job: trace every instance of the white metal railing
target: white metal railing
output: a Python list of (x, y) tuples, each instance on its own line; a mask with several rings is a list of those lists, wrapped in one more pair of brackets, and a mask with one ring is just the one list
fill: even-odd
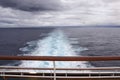
[[(103, 56), (99, 57), (98, 56), (90, 57), (89, 56), (83, 57), (63, 57), (47, 56), (0, 56), (0, 60), (30, 60), (37, 61), (35, 60), (44, 61), (52, 61), (53, 63), (53, 68), (31, 68), (11, 66), (0, 66), (0, 76), (5, 77), (31, 77), (48, 78), (54, 78), (54, 80), (56, 80), (58, 78), (120, 78), (120, 67), (107, 67), (91, 68), (56, 68), (56, 61), (109, 61), (118, 60), (116, 61), (120, 60), (120, 56), (115, 56), (101, 57)], [(30, 72), (31, 70), (34, 71), (34, 70), (38, 72)], [(47, 71), (49, 70), (51, 72), (45, 72)], [(43, 70), (45, 71), (44, 73)]]
[[(106, 67), (90, 68), (56, 68), (55, 66), (55, 62), (53, 62), (54, 66), (54, 68), (36, 68), (26, 67), (10, 66), (0, 66), (0, 76), (5, 77), (32, 77), (36, 78), (34, 77), (39, 78), (54, 78), (54, 80), (56, 80), (56, 78), (120, 78), (120, 67)], [(36, 71), (37, 69), (37, 72), (33, 72), (34, 70)], [(49, 71), (49, 72), (46, 71), (50, 70)], [(30, 71), (33, 70), (32, 72)]]

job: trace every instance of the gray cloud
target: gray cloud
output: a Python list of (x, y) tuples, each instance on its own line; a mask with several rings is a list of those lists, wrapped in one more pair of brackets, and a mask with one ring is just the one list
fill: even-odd
[(39, 11), (52, 10), (56, 10), (60, 9), (60, 0), (0, 0), (0, 5), (3, 7), (10, 7), (14, 9), (17, 9), (25, 11)]
[(0, 20), (0, 23), (10, 24), (14, 24), (13, 23), (12, 21), (4, 20)]
[[(119, 10), (120, 4), (120, 0), (113, 0), (115, 1), (109, 0), (101, 0), (95, 1), (97, 0), (91, 0), (89, 3), (89, 0), (0, 0), (0, 4), (3, 6), (0, 6), (0, 27), (22, 27), (45, 26), (77, 26), (81, 25), (85, 26), (92, 25), (120, 25), (120, 8)], [(33, 9), (30, 7), (34, 7), (39, 9)], [(38, 11), (36, 12), (30, 12), (32, 11)], [(54, 11), (54, 10), (58, 10), (59, 11)], [(8, 7), (10, 8), (5, 8)], [(61, 7), (62, 5), (62, 9)], [(60, 9), (62, 10), (59, 10)], [(51, 11), (48, 11), (49, 10)]]

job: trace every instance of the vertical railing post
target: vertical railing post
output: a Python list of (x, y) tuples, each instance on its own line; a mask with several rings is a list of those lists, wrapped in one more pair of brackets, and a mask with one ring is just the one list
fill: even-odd
[(54, 73), (54, 80), (56, 80), (56, 66), (55, 61), (53, 61)]

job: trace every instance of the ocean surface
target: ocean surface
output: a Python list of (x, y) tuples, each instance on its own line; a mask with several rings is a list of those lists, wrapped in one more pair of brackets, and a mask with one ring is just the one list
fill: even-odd
[[(79, 55), (80, 56), (117, 56), (119, 55), (120, 57), (120, 28), (60, 28), (56, 30), (58, 30), (62, 31), (64, 34), (64, 35), (68, 37), (70, 45), (72, 45), (75, 51), (77, 56)], [(0, 55), (15, 55), (15, 56), (19, 55), (28, 54), (31, 48), (35, 47), (37, 46), (34, 46), (30, 47), (28, 46), (32, 44), (33, 44), (33, 42), (42, 40), (43, 42), (48, 39), (49, 39), (50, 33), (54, 32), (55, 28), (0, 28)], [(120, 66), (120, 61), (101, 61), (99, 62), (95, 61), (93, 62), (89, 62), (90, 64), (91, 65), (95, 67), (99, 67), (116, 66)], [(20, 63), (16, 61), (0, 61), (0, 65), (19, 65)], [(25, 50), (29, 47), (29, 51)], [(57, 35), (51, 35), (55, 37)], [(62, 41), (64, 41), (63, 39)], [(33, 53), (32, 55), (34, 55)], [(47, 37), (49, 38), (46, 38)], [(63, 44), (64, 46), (64, 43)]]

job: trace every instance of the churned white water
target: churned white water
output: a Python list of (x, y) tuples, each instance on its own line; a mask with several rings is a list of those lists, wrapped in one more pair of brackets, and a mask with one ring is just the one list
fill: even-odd
[[(52, 32), (48, 34), (48, 36), (42, 39), (34, 41), (28, 42), (26, 43), (29, 45), (23, 48), (20, 48), (20, 50), (24, 52), (28, 52), (29, 53), (23, 55), (36, 56), (78, 56), (77, 53), (79, 53), (84, 50), (86, 50), (86, 48), (81, 47), (77, 47), (76, 49), (76, 47), (71, 44), (73, 43), (77, 43), (77, 41), (74, 41), (78, 39), (72, 39), (70, 40), (65, 33), (61, 30), (55, 29), (57, 30), (55, 30)], [(18, 66), (31, 67), (45, 68), (49, 68), (53, 67), (53, 63), (49, 61), (21, 61), (21, 64)], [(58, 62), (57, 60), (56, 65), (56, 67), (63, 68), (78, 67), (84, 68), (89, 66), (88, 62), (68, 62), (62, 61)]]

